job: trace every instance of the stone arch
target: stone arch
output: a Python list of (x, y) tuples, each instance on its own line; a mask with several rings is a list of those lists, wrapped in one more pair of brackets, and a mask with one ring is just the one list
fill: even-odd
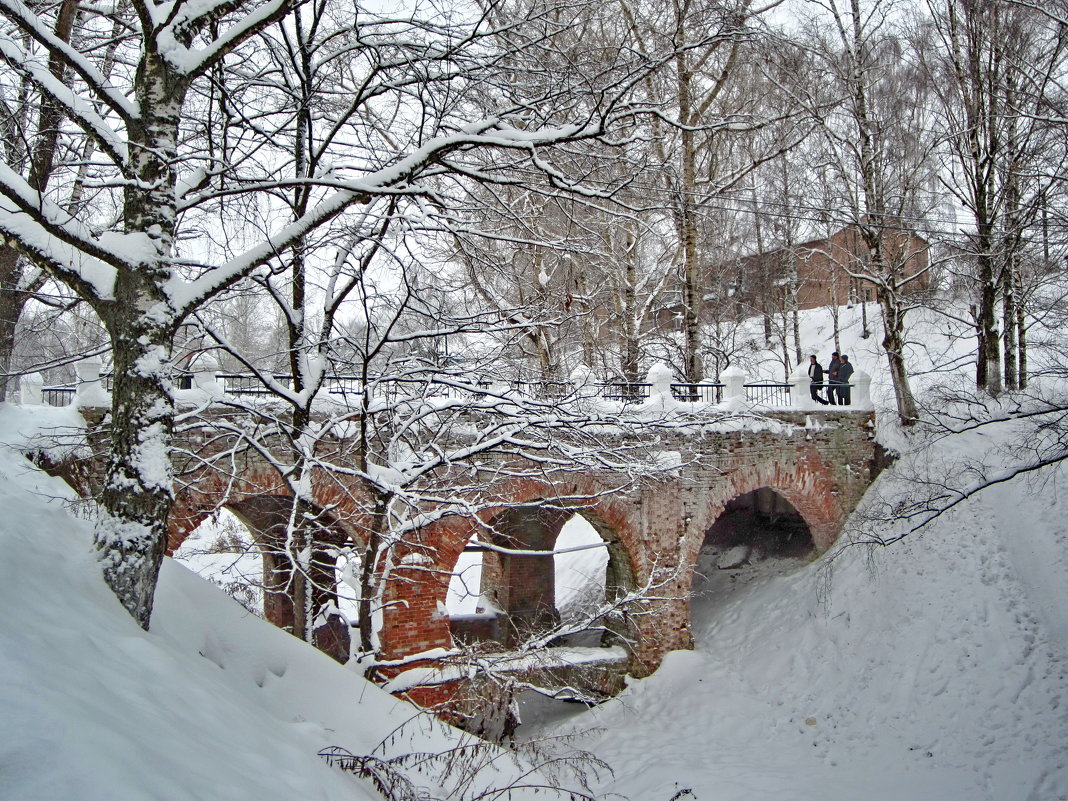
[[(799, 446), (794, 459), (769, 461), (749, 459), (742, 463), (728, 466), (703, 494), (701, 501), (690, 510), (691, 518), (687, 521), (686, 532), (679, 549), (680, 589), (692, 588), (695, 567), (706, 534), (731, 501), (740, 496), (766, 488), (785, 499), (798, 513), (807, 526), (817, 553), (823, 553), (834, 543), (851, 508), (846, 508), (836, 480), (836, 470), (824, 460), (815, 448)], [(687, 613), (687, 632), (692, 631)]]
[[(614, 593), (632, 589), (644, 562), (638, 530), (628, 515), (627, 502), (603, 494), (605, 487), (589, 480), (564, 484), (524, 480), (499, 489), (500, 503), (482, 511), (475, 519), (452, 514), (421, 529), (396, 555), (392, 581), (387, 588), (381, 643), (388, 659), (455, 645), (445, 604), (449, 579), (463, 550), (471, 540), (496, 532), (498, 536), (520, 540), (508, 546), (537, 544), (528, 550), (553, 550), (562, 526), (571, 515), (579, 512), (605, 540), (609, 553), (608, 585)], [(514, 601), (535, 619), (547, 606), (544, 594), (506, 600), (505, 605), (515, 607)], [(521, 574), (537, 557), (517, 557), (506, 569)], [(520, 530), (534, 518), (538, 523), (525, 533), (538, 539), (534, 544)], [(534, 569), (532, 573), (544, 574), (544, 569)]]
[(724, 549), (744, 547), (767, 557), (804, 557), (815, 552), (815, 545), (809, 528), (800, 512), (782, 495), (767, 486), (739, 495), (727, 502), (722, 513), (706, 532), (704, 545)]
[[(184, 537), (219, 509), (228, 510), (248, 530), (262, 564), (261, 585), (264, 618), (280, 628), (293, 632), (299, 600), (294, 595), (294, 564), (286, 555), (293, 544), (286, 541), (294, 508), (294, 497), (288, 494), (234, 494), (223, 499), (213, 508), (179, 509)], [(312, 545), (311, 564), (308, 576), (312, 609), (337, 608), (339, 601), (337, 584), (336, 557), (338, 550), (359, 542), (357, 531), (331, 512), (309, 503), (306, 509), (297, 510), (306, 523)], [(317, 647), (340, 661), (348, 659), (349, 632), (347, 623), (335, 613), (313, 631), (312, 641)]]
[[(168, 522), (168, 553), (173, 553), (191, 532), (218, 509), (262, 497), (291, 498), (293, 493), (273, 465), (247, 465), (235, 475), (211, 468), (201, 468), (184, 475), (182, 481), (176, 488), (176, 496)], [(332, 525), (341, 527), (355, 544), (362, 545), (366, 540), (364, 533), (369, 503), (361, 486), (342, 477), (326, 474), (316, 469), (311, 483), (312, 493), (311, 505), (316, 514), (327, 513)]]
[(708, 489), (701, 505), (696, 509), (680, 555), (680, 564), (692, 566), (706, 533), (731, 500), (741, 495), (767, 487), (782, 497), (795, 508), (807, 524), (817, 551), (823, 553), (833, 544), (849, 511), (845, 509), (832, 470), (814, 449), (808, 448), (791, 462), (777, 461), (773, 462), (755, 461), (726, 470), (720, 481)]

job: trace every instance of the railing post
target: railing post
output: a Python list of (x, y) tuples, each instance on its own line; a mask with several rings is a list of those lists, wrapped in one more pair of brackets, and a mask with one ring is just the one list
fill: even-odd
[(791, 387), (791, 407), (800, 410), (809, 411), (816, 410), (821, 405), (811, 398), (811, 378), (808, 374), (808, 362), (802, 362), (792, 373), (789, 380)]
[(650, 400), (655, 396), (659, 395), (671, 399), (672, 370), (668, 365), (662, 362), (654, 362), (647, 373), (646, 381), (650, 384)]
[(44, 380), (41, 372), (33, 372), (20, 377), (20, 405), (43, 405), (43, 392)]
[(581, 392), (588, 387), (594, 386), (593, 372), (587, 365), (580, 363), (570, 372), (569, 378), (576, 391)]
[(746, 374), (736, 365), (729, 365), (720, 375), (720, 381), (723, 385), (723, 402), (744, 403), (746, 399), (745, 392)]
[(108, 407), (112, 404), (109, 393), (104, 389), (101, 378), (102, 362), (98, 357), (90, 357), (76, 362), (75, 369), (78, 381), (74, 399), (74, 405), (79, 408)]
[(217, 379), (216, 374), (219, 369), (218, 361), (212, 354), (206, 353), (199, 356), (193, 374), (193, 384), (196, 389), (204, 392), (213, 397), (221, 397), (225, 392), (225, 388)]
[(850, 380), (852, 385), (851, 394), (851, 406), (846, 408), (854, 408), (867, 411), (873, 408), (870, 394), (871, 376), (865, 372), (859, 370), (855, 370)]

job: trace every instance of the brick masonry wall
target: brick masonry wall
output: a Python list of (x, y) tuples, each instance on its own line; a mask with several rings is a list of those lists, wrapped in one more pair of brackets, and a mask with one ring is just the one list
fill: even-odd
[[(632, 671), (642, 676), (655, 668), (668, 650), (691, 647), (689, 594), (695, 563), (706, 533), (732, 498), (768, 486), (789, 501), (805, 519), (820, 552), (830, 547), (877, 471), (872, 413), (820, 411), (774, 413), (759, 430), (724, 430), (726, 425), (695, 425), (680, 431), (657, 430), (656, 449), (678, 455), (679, 468), (659, 479), (637, 487), (621, 486), (625, 478), (611, 473), (574, 475), (561, 483), (525, 478), (506, 481), (494, 488), (501, 505), (486, 510), (477, 521), (452, 515), (433, 523), (392, 553), (380, 642), (385, 659), (453, 646), (444, 605), (449, 579), (461, 552), (471, 538), (520, 504), (564, 498), (608, 541), (616, 581), (625, 588), (656, 583), (656, 594), (664, 598), (627, 622), (634, 643)], [(200, 442), (195, 431), (186, 433), (179, 450), (196, 455), (185, 474), (172, 517), (172, 549), (212, 510), (223, 504), (242, 505), (251, 498), (287, 494), (272, 467), (249, 458), (229, 474), (195, 467), (205, 456), (203, 448), (220, 447)], [(504, 598), (504, 607), (535, 609), (551, 602), (553, 594), (546, 567), (550, 560), (534, 557), (497, 558), (487, 555), (485, 580)], [(331, 510), (340, 531), (357, 540), (367, 505), (358, 485), (339, 476), (317, 475), (313, 484), (316, 505)], [(525, 519), (514, 526), (518, 545), (551, 551), (567, 513), (543, 515), (538, 526)]]

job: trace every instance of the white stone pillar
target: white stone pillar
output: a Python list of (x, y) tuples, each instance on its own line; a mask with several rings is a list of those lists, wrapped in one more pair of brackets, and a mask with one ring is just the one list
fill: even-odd
[(570, 373), (569, 378), (575, 389), (580, 392), (589, 388), (593, 388), (594, 383), (593, 376), (593, 371), (587, 365), (580, 363)]
[(44, 380), (41, 372), (34, 372), (21, 376), (20, 381), (20, 404), (24, 406), (27, 405), (43, 405), (43, 392)]
[(214, 355), (209, 353), (204, 353), (197, 357), (193, 373), (193, 384), (196, 389), (204, 392), (213, 397), (220, 397), (226, 391), (216, 377), (219, 366), (218, 362)]
[(671, 387), (673, 375), (671, 368), (666, 364), (662, 362), (656, 362), (650, 367), (645, 381), (650, 384), (650, 400), (659, 395), (671, 400)]
[(873, 409), (870, 393), (871, 375), (856, 369), (850, 379), (852, 385), (851, 394), (851, 405), (845, 408), (861, 411), (869, 411)]
[(101, 377), (102, 362), (99, 357), (90, 357), (79, 361), (74, 365), (77, 376), (77, 385), (75, 394), (74, 405), (80, 408), (105, 407), (110, 407), (111, 401), (110, 394), (105, 390)]
[(726, 403), (730, 402), (734, 403), (745, 402), (745, 386), (747, 375), (736, 365), (731, 365), (721, 372), (720, 377), (720, 382), (724, 385), (722, 402)]
[(811, 378), (808, 374), (808, 362), (803, 362), (796, 367), (789, 380), (791, 387), (791, 408), (807, 411), (816, 410), (823, 406), (811, 398)]

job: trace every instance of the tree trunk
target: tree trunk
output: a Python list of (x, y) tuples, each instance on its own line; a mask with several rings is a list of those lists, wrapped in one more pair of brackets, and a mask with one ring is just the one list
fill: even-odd
[(979, 332), (979, 343), (976, 380), (977, 387), (993, 394), (1000, 392), (1002, 387), (1000, 347), (1000, 337), (996, 320), (997, 291), (990, 253), (980, 254), (980, 300), (977, 317), (977, 325)]
[(27, 297), (15, 288), (20, 278), (18, 253), (12, 248), (0, 245), (0, 401), (8, 400), (8, 388), (11, 376), (17, 326)]
[(172, 500), (172, 477), (169, 453), (174, 411), (171, 396), (170, 356), (174, 328), (150, 312), (164, 301), (158, 288), (134, 274), (122, 273), (117, 282), (116, 302), (98, 311), (111, 336), (114, 370), (109, 466), (100, 500), (103, 512), (95, 527), (95, 545), (100, 555), (105, 580), (140, 626), (148, 628), (153, 606), (153, 596), (167, 540), (167, 522)]
[(884, 334), (882, 345), (886, 353), (900, 421), (902, 425), (908, 426), (914, 424), (918, 417), (917, 407), (909, 382), (903, 353), (904, 341), (904, 315), (895, 303), (888, 299), (891, 293), (884, 293), (880, 299), (884, 321)]
[(1022, 390), (1027, 388), (1027, 349), (1025, 316), (1020, 283), (1021, 278), (1018, 270), (1016, 276), (1016, 296), (1017, 300), (1016, 309), (1016, 331), (1018, 339), (1017, 352), (1019, 364), (1017, 378), (1018, 388)]
[(174, 415), (171, 364), (173, 339), (179, 323), (166, 290), (172, 275), (173, 242), (177, 215), (175, 190), (178, 126), (186, 84), (174, 75), (158, 53), (144, 54), (135, 79), (135, 96), (142, 116), (130, 128), (130, 166), (136, 180), (128, 181), (124, 194), (123, 219), (126, 233), (141, 233), (152, 256), (143, 256), (139, 264), (116, 272), (113, 299), (95, 299), (90, 302), (110, 334), (114, 364), (110, 463), (100, 501), (104, 512), (96, 524), (95, 541), (107, 583), (141, 627), (148, 629), (159, 570), (166, 543), (167, 523), (172, 501), (172, 475), (169, 452)]
[(1017, 353), (1018, 337), (1016, 329), (1017, 315), (1017, 308), (1012, 277), (1014, 267), (1011, 257), (1009, 263), (1005, 265), (1005, 280), (1003, 280), (1003, 336), (1004, 358), (1004, 381), (1006, 389), (1012, 390), (1018, 388), (1017, 367)]
[[(43, 278), (28, 287), (23, 285), (24, 278), (19, 255), (12, 247), (0, 246), (0, 401), (8, 400), (8, 388), (17, 326), (29, 296), (24, 290), (37, 291), (43, 282)], [(37, 191), (43, 194), (52, 175), (57, 147), (59, 129), (64, 117), (61, 107), (48, 97), (42, 97), (37, 124), (38, 138), (31, 157), (28, 184)], [(62, 0), (53, 33), (59, 41), (69, 42), (79, 6), (78, 0)], [(54, 55), (50, 57), (49, 69), (53, 76), (62, 81), (65, 73), (62, 61)]]

